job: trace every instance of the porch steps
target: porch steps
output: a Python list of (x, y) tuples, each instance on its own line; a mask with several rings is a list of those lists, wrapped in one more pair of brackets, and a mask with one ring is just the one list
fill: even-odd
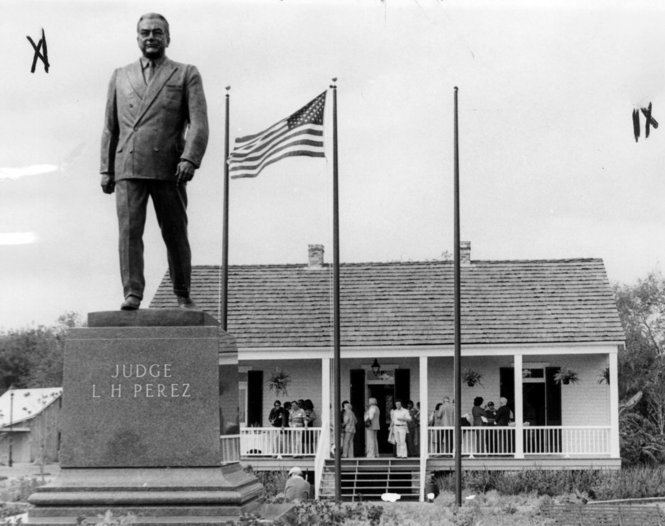
[[(374, 500), (380, 500), (383, 493), (395, 493), (400, 495), (402, 500), (418, 500), (420, 491), (419, 462), (417, 458), (401, 459), (385, 457), (387, 458), (367, 459), (363, 458), (342, 460), (341, 485), (341, 495), (343, 500), (351, 501)], [(321, 498), (334, 498), (335, 489), (334, 460), (327, 460), (324, 468), (321, 486)]]

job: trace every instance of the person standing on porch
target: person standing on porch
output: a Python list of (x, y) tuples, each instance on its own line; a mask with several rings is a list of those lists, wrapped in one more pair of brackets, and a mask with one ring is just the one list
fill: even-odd
[(286, 401), (284, 404), (282, 410), (282, 433), (281, 440), (282, 444), (281, 448), (284, 454), (291, 454), (293, 450), (290, 438), (291, 436), (289, 431), (285, 431), (285, 428), (289, 428), (290, 426), (291, 402)]
[[(283, 417), (282, 415), (283, 409), (279, 400), (275, 400), (274, 405), (269, 414), (268, 419), (271, 426), (278, 429), (282, 427)], [(272, 442), (273, 452), (279, 456), (283, 453), (282, 448), (282, 443), (280, 435), (281, 431), (275, 429), (272, 434)]]
[(344, 434), (342, 456), (345, 458), (350, 458), (354, 457), (354, 443), (353, 443), (356, 431), (357, 419), (353, 412), (351, 404), (346, 402), (343, 418), (343, 428)]
[(413, 401), (409, 400), (407, 404), (407, 409), (411, 418), (407, 423), (407, 428), (408, 432), (406, 438), (408, 456), (418, 456), (418, 438), (419, 416), (419, 412), (414, 405)]
[[(496, 411), (493, 401), (488, 401), (485, 407), (485, 412), (487, 421), (486, 425), (490, 427), (496, 426)], [(496, 435), (494, 431), (489, 431), (487, 435), (486, 440), (487, 449), (489, 453), (495, 453), (497, 444)]]
[(496, 412), (495, 421), (496, 426), (508, 426), (510, 421), (510, 416), (511, 412), (508, 406), (508, 399), (502, 396), (499, 400), (499, 407)]
[(290, 417), (290, 427), (299, 429), (299, 431), (293, 432), (293, 453), (298, 455), (302, 454), (305, 423), (305, 412), (301, 405), (300, 401), (292, 401), (292, 411)]
[(448, 428), (443, 431), (442, 452), (452, 454), (454, 449), (453, 445), (454, 441), (453, 439), (454, 427), (455, 408), (453, 403), (451, 401), (450, 397), (445, 396), (440, 410), (441, 412), (441, 426)]
[[(482, 406), (484, 399), (480, 396), (474, 398), (472, 413), (472, 418), (473, 420), (472, 425), (475, 427), (481, 427), (485, 425), (487, 421), (486, 411)], [(481, 453), (485, 451), (484, 436), (481, 431), (474, 432), (475, 444), (471, 452), (477, 452)]]
[(395, 403), (396, 408), (391, 411), (391, 428), (392, 426), (396, 444), (396, 456), (399, 458), (407, 458), (408, 450), (407, 452), (406, 438), (408, 431), (407, 425), (411, 420), (410, 412), (402, 406), (401, 400), (396, 400)]
[(441, 410), (441, 426), (448, 427), (454, 427), (454, 406), (451, 402), (450, 398), (447, 396), (443, 398)]
[(378, 458), (378, 446), (377, 433), (380, 428), (380, 410), (376, 398), (370, 397), (368, 401), (369, 406), (364, 416), (366, 440), (366, 458)]
[[(441, 403), (437, 403), (429, 418), (428, 423), (429, 427), (442, 427), (442, 413), (441, 408), (443, 404)], [(442, 452), (442, 444), (443, 442), (441, 434), (441, 430), (436, 430), (434, 436), (432, 444), (434, 453), (438, 454)]]
[[(496, 412), (495, 422), (496, 426), (508, 427), (511, 419), (511, 411), (508, 405), (508, 400), (504, 397), (500, 397), (499, 402), (499, 407)], [(514, 430), (501, 430), (500, 432), (503, 439), (504, 447), (506, 455), (514, 452), (513, 436)]]

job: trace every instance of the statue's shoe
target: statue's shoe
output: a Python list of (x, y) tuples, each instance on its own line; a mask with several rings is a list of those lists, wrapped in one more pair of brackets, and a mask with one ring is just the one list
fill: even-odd
[(130, 295), (125, 300), (121, 305), (121, 310), (136, 310), (139, 308), (141, 301), (140, 299), (134, 296)]
[(198, 309), (197, 305), (195, 304), (189, 296), (177, 296), (177, 300), (179, 308), (188, 309)]

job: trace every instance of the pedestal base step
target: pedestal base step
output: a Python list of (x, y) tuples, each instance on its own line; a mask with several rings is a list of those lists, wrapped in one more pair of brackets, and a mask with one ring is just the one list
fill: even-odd
[(60, 476), (50, 484), (40, 487), (28, 500), (35, 507), (29, 510), (27, 523), (41, 526), (85, 523), (90, 524), (103, 522), (105, 514), (110, 510), (116, 523), (122, 524), (122, 518), (132, 513), (131, 524), (165, 524), (172, 525), (223, 524), (236, 521), (242, 513), (255, 513), (262, 503), (264, 491), (261, 485), (254, 476), (243, 471), (238, 463), (215, 468), (73, 469), (63, 469)]

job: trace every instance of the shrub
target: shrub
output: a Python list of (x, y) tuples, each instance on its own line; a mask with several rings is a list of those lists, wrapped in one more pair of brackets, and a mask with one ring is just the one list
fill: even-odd
[(273, 498), (283, 492), (285, 484), (288, 478), (288, 472), (284, 470), (278, 471), (258, 471), (254, 472), (250, 465), (244, 469), (253, 474), (264, 487), (266, 493), (266, 497), (269, 499)]
[[(500, 495), (518, 495), (532, 492), (538, 496), (558, 497), (569, 494), (587, 496), (592, 499), (603, 500), (665, 496), (665, 466), (652, 467), (643, 465), (623, 469), (618, 471), (602, 470), (577, 470), (573, 471), (545, 470), (530, 470), (505, 472), (497, 471), (472, 471), (464, 473), (463, 482), (465, 491), (473, 493), (486, 493), (495, 489)], [(440, 492), (454, 492), (454, 477), (447, 472), (434, 475), (433, 480)]]
[(621, 456), (624, 462), (631, 464), (641, 463), (650, 464), (656, 464), (665, 461), (665, 436), (661, 434), (652, 421), (636, 412), (624, 412), (620, 417)]
[(309, 501), (297, 504), (294, 515), (286, 520), (286, 524), (296, 526), (318, 525), (323, 526), (347, 525), (352, 524), (371, 526), (379, 526), (384, 509), (382, 506), (363, 503), (345, 503), (337, 504), (332, 501), (324, 500), (318, 501)]
[(10, 479), (5, 487), (0, 490), (0, 500), (4, 502), (25, 502), (30, 495), (40, 486), (44, 485), (45, 483), (36, 478), (21, 477), (17, 479)]

